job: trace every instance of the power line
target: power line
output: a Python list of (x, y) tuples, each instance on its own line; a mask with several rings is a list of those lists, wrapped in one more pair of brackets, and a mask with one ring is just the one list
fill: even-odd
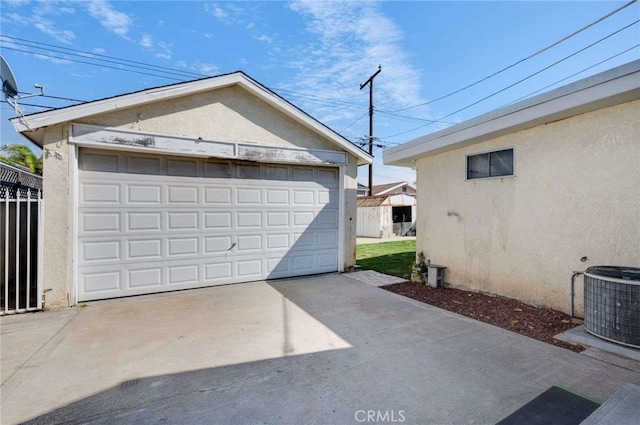
[(461, 92), (489, 79), (534, 57), (556, 46), (578, 34), (624, 9), (637, 1), (638, 0), (631, 0), (630, 2), (620, 7), (615, 10), (569, 35), (534, 53), (525, 58), (521, 59), (514, 63), (466, 86), (427, 102), (412, 106), (396, 110), (390, 111), (388, 112), (402, 112), (408, 110), (413, 109), (431, 104)]
[(473, 103), (444, 116), (438, 119), (443, 119), (449, 117), (469, 108), (502, 92), (535, 76), (568, 59), (599, 43), (624, 30), (640, 22), (640, 19), (608, 35), (585, 47), (543, 68), (538, 71), (507, 86)]
[(180, 79), (179, 79), (161, 75), (132, 70), (119, 67), (110, 66), (102, 64), (95, 63), (84, 61), (46, 54), (19, 49), (4, 46), (3, 49), (33, 54), (50, 58), (63, 60), (95, 66), (111, 69), (123, 71), (145, 75), (162, 78), (170, 79), (176, 81), (185, 81)]
[(640, 47), (640, 44), (637, 44), (625, 50), (599, 62), (557, 81), (519, 98), (502, 106), (504, 107), (529, 97), (560, 83), (578, 75), (586, 71), (604, 63), (636, 48)]
[[(70, 98), (55, 96), (44, 94), (37, 97), (56, 99), (59, 100), (63, 100), (75, 102), (79, 102), (83, 103), (88, 101), (84, 100)], [(19, 92), (19, 94), (28, 94), (30, 93), (24, 92)]]
[[(81, 55), (86, 57), (88, 55), (97, 58), (105, 58), (123, 62), (153, 67), (158, 69), (170, 71), (176, 71), (185, 74), (189, 74), (194, 77), (199, 78), (206, 77), (207, 75), (202, 74), (189, 71), (179, 70), (179, 69), (150, 64), (142, 62), (126, 59), (80, 50), (36, 41), (5, 35), (0, 35), (2, 37), (12, 40), (16, 40), (33, 44), (37, 46), (27, 46), (38, 48), (45, 50), (53, 50), (37, 47), (38, 45), (45, 46), (68, 51), (80, 53)], [(14, 41), (10, 41), (15, 44), (21, 44)], [(64, 51), (59, 53), (65, 53)]]
[(363, 118), (368, 115), (368, 111), (367, 111), (350, 124), (341, 130), (340, 133), (344, 132), (345, 131), (355, 124)]
[[(640, 21), (639, 19), (621, 28), (575, 52), (523, 78), (505, 87), (482, 98), (466, 106), (448, 114), (437, 118), (440, 120), (447, 118), (467, 109), (480, 103), (519, 84), (533, 77), (582, 52), (607, 39), (618, 33), (635, 25)], [(389, 138), (395, 137), (409, 133), (429, 125), (428, 123), (407, 131), (384, 137)]]

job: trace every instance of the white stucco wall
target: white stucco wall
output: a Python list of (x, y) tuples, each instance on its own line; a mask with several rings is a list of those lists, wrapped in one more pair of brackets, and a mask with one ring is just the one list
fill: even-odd
[[(417, 251), (423, 250), (432, 262), (446, 266), (445, 280), (452, 284), (521, 299), (532, 304), (548, 306), (569, 312), (569, 285), (572, 272), (596, 265), (640, 266), (640, 101), (634, 101), (515, 133), (464, 148), (421, 159), (416, 162), (418, 184)], [(514, 147), (515, 177), (465, 181), (466, 155), (496, 150)], [(575, 311), (582, 315), (582, 285), (578, 280)]]
[[(255, 143), (264, 146), (334, 150), (340, 150), (338, 146), (276, 110), (239, 87), (234, 86), (186, 97), (103, 114), (75, 121), (81, 123), (130, 129), (146, 132), (180, 136), (197, 139)], [(69, 145), (68, 123), (48, 127), (44, 129), (44, 146), (52, 154), (44, 158), (44, 195), (45, 201), (44, 224), (45, 228), (43, 269), (46, 309), (62, 308), (74, 304), (72, 283), (73, 271), (73, 209), (70, 191), (73, 180), (69, 178), (74, 158), (71, 154), (75, 148)], [(348, 268), (355, 264), (356, 222), (357, 158), (348, 154), (348, 164), (344, 167), (344, 229), (343, 236), (344, 267)]]

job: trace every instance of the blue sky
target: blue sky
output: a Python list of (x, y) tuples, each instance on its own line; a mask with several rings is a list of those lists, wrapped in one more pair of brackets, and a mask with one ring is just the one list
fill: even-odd
[[(374, 133), (376, 145), (393, 146), (500, 107), (543, 89), (547, 90), (640, 58), (640, 12), (638, 2), (536, 56), (528, 57), (630, 2), (626, 1), (492, 1), (382, 1), (254, 1), (39, 1), (1, 0), (0, 43), (2, 54), (12, 67), (22, 92), (34, 92), (33, 83), (44, 84), (47, 97), (22, 100), (26, 114), (45, 110), (28, 105), (65, 106), (75, 103), (50, 96), (88, 101), (205, 76), (241, 70), (352, 141), (361, 143), (368, 134), (368, 88), (358, 89), (380, 65), (383, 71), (374, 80)], [(416, 181), (413, 170), (381, 165), (381, 146), (374, 150), (374, 184), (403, 180)], [(15, 115), (9, 105), (2, 103), (2, 144), (26, 143), (6, 120)], [(515, 64), (507, 70), (444, 99), (436, 100)], [(359, 170), (359, 181), (367, 183), (367, 168)]]

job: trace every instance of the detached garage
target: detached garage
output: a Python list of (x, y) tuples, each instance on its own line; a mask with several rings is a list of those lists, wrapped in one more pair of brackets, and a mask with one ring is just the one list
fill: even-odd
[(241, 72), (236, 73), (157, 88), (13, 119), (15, 129), (44, 149), (45, 232), (43, 270), (46, 308), (64, 307), (84, 301), (345, 270), (355, 263), (357, 166), (371, 162), (371, 156)]

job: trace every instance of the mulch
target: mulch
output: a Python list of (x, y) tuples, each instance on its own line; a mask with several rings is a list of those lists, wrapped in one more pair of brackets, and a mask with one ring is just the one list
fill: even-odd
[(584, 351), (584, 347), (567, 343), (553, 337), (575, 327), (579, 324), (567, 314), (546, 308), (535, 307), (516, 300), (500, 296), (452, 288), (432, 288), (420, 283), (404, 282), (381, 287), (389, 291), (453, 312), (509, 330), (548, 343), (577, 352)]

